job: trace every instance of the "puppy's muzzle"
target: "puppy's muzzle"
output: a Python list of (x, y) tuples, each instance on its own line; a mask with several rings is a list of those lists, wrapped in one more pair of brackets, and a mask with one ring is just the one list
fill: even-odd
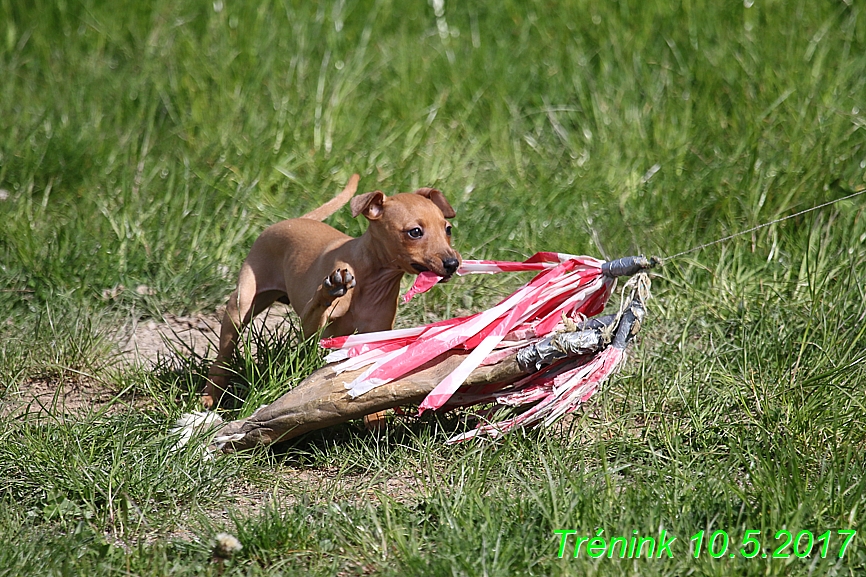
[(460, 265), (460, 259), (452, 257), (448, 257), (441, 260), (441, 267), (431, 262), (429, 267), (419, 263), (411, 263), (411, 266), (415, 271), (419, 273), (431, 271), (438, 275), (443, 277), (446, 279), (452, 276), (456, 272)]

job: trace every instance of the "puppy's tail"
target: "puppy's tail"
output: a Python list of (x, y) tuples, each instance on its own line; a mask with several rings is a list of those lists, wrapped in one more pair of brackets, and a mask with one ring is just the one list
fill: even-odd
[(301, 218), (316, 220), (321, 221), (334, 213), (348, 203), (355, 194), (357, 190), (360, 176), (357, 174), (353, 174), (343, 191), (338, 195), (318, 208), (305, 214)]

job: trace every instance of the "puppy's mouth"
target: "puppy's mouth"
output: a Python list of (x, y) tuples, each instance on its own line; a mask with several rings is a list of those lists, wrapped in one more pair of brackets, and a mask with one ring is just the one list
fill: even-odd
[(439, 283), (447, 282), (453, 275), (445, 271), (436, 271), (432, 270), (426, 266), (419, 263), (411, 263), (411, 267), (418, 273), (430, 273), (440, 277)]

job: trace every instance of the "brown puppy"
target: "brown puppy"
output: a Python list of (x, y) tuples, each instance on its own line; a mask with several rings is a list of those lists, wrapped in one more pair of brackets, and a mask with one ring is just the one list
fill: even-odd
[(210, 370), (202, 401), (205, 409), (218, 405), (227, 384), (228, 376), (225, 364), (235, 349), (239, 332), (256, 315), (278, 300), (290, 303), (301, 319), (304, 335), (308, 337), (323, 327), (325, 336), (339, 336), (392, 329), (395, 318), (402, 275), (430, 270), (447, 278), (459, 268), (461, 256), (451, 247), (451, 225), (445, 220), (456, 214), (440, 190), (426, 188), (387, 197), (380, 191), (366, 193), (350, 199), (353, 217), (363, 214), (369, 221), (368, 230), (359, 238), (352, 238), (319, 221), (337, 210), (356, 190), (359, 175), (354, 175), (341, 195), (303, 217), (282, 221), (267, 228), (254, 243), (240, 271), (237, 288), (230, 296), (222, 323), (218, 355)]

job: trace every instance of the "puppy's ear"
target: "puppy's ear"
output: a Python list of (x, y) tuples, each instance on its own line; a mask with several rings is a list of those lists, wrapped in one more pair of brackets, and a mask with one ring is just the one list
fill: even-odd
[(350, 202), (353, 217), (357, 217), (359, 214), (363, 214), (369, 220), (376, 220), (381, 217), (383, 210), (383, 206), (386, 196), (380, 191), (374, 191), (353, 197)]
[(442, 212), (446, 218), (452, 218), (457, 214), (448, 202), (443, 193), (437, 189), (429, 188), (421, 188), (414, 191), (414, 193), (425, 197), (432, 201)]

